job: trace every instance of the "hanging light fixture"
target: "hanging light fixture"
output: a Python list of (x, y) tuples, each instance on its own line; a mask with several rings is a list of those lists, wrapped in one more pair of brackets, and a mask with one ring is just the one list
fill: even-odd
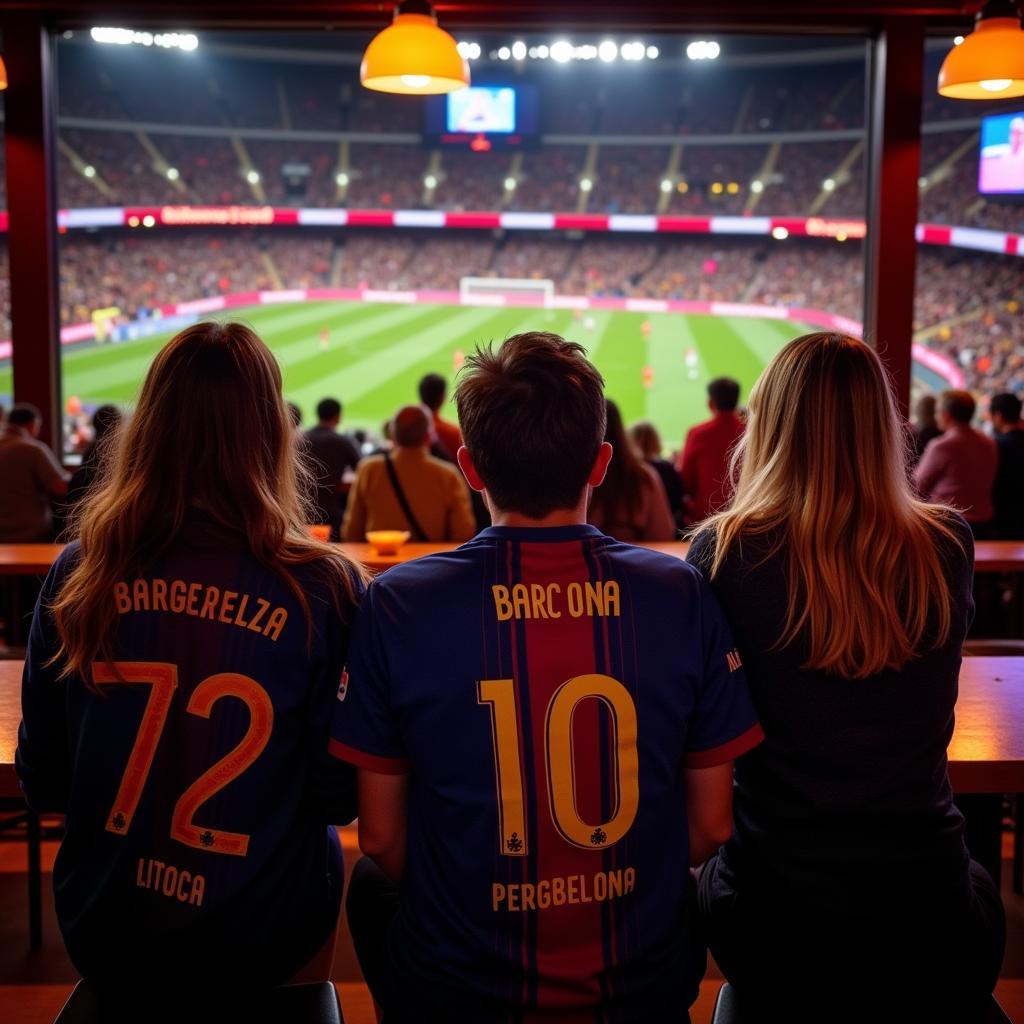
[(989, 0), (977, 15), (975, 30), (948, 53), (939, 72), (938, 91), (940, 95), (956, 99), (987, 100), (1024, 96), (1024, 36), (1018, 4), (1009, 0)]
[(6, 90), (8, 86), (8, 78), (6, 66), (1, 56), (0, 59), (0, 91)]
[(395, 6), (392, 24), (375, 36), (364, 53), (360, 72), (361, 82), (367, 88), (382, 92), (423, 95), (452, 92), (470, 85), (469, 63), (458, 51), (455, 39), (438, 26), (434, 9), (427, 0), (403, 0)]

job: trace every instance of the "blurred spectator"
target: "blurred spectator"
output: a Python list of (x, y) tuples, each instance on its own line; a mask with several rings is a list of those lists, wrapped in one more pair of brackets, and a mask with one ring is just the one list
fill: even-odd
[(710, 420), (694, 427), (688, 432), (677, 466), (682, 482), (686, 520), (690, 524), (697, 524), (726, 505), (730, 497), (729, 457), (736, 443), (743, 434), (744, 424), (736, 412), (740, 391), (738, 381), (723, 377), (712, 380), (708, 386), (708, 407), (713, 414)]
[(359, 464), (346, 511), (342, 533), (345, 542), (363, 542), (368, 532), (379, 530), (409, 530), (415, 542), (465, 541), (474, 535), (475, 525), (468, 489), (458, 469), (428, 453), (431, 428), (429, 413), (419, 405), (403, 407), (394, 418), (391, 431), (394, 448), (391, 452), (369, 456)]
[(640, 455), (657, 473), (663, 484), (676, 527), (683, 527), (683, 492), (679, 475), (672, 463), (662, 457), (662, 441), (654, 425), (646, 420), (633, 425), (630, 429), (630, 435)]
[(918, 399), (915, 408), (915, 420), (913, 426), (913, 431), (916, 454), (916, 461), (919, 461), (928, 442), (942, 434), (936, 418), (936, 398), (932, 395), (924, 395)]
[(302, 421), (302, 413), (300, 407), (294, 402), (288, 400), (287, 405), (292, 421), (294, 427), (297, 431), (301, 427)]
[(439, 412), (447, 397), (447, 382), (439, 373), (429, 373), (419, 381), (418, 392), (420, 400), (432, 415), (432, 428), (437, 441), (443, 447), (445, 457), (450, 461), (454, 462), (458, 451), (463, 443), (461, 431), (457, 424), (442, 419)]
[(37, 439), (43, 422), (38, 409), (28, 404), (19, 404), (12, 407), (0, 438), (0, 506), (0, 543), (43, 542), (53, 539), (52, 499), (67, 495), (69, 477), (48, 447)]
[(675, 539), (676, 531), (665, 490), (656, 471), (641, 459), (624, 427), (619, 409), (614, 402), (608, 401), (605, 440), (612, 445), (614, 451), (604, 482), (594, 490), (588, 517), (588, 521), (610, 536), (623, 541), (667, 541)]
[(994, 430), (998, 454), (998, 469), (993, 489), (994, 529), (996, 538), (1007, 540), (1024, 540), (1024, 425), (1021, 421), (1022, 402), (1016, 395), (1008, 393), (994, 395), (990, 404), (990, 416)]
[(360, 459), (358, 448), (351, 438), (338, 431), (342, 413), (342, 404), (334, 398), (325, 398), (317, 404), (318, 425), (304, 433), (307, 449), (312, 459), (317, 477), (317, 486), (315, 499), (317, 522), (331, 526), (331, 539), (337, 539), (345, 509), (345, 476), (347, 472), (355, 469)]
[(122, 415), (117, 406), (107, 404), (98, 407), (92, 418), (93, 437), (82, 453), (82, 461), (71, 477), (67, 492), (66, 503), (66, 514), (70, 513), (87, 494), (93, 485), (100, 467), (102, 454), (107, 440), (121, 423)]
[(992, 492), (997, 470), (997, 448), (993, 440), (970, 425), (977, 405), (969, 391), (948, 390), (942, 393), (938, 420), (943, 433), (929, 442), (913, 475), (914, 484), (925, 499), (951, 505), (963, 513), (977, 539), (987, 539), (990, 535), (993, 515)]

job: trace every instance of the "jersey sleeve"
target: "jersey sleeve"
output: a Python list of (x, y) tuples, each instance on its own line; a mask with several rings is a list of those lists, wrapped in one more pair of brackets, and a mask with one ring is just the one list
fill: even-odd
[(718, 602), (706, 581), (701, 576), (699, 580), (703, 643), (703, 674), (697, 701), (687, 737), (683, 766), (690, 768), (707, 768), (726, 763), (755, 747), (763, 740), (764, 734), (756, 716), (739, 653)]
[(334, 757), (363, 769), (384, 774), (403, 774), (408, 771), (408, 763), (391, 698), (391, 680), (389, 676), (386, 642), (387, 613), (381, 606), (379, 586), (371, 583), (354, 624), (347, 668), (342, 677), (333, 714), (329, 751)]
[(35, 608), (26, 654), (22, 687), (22, 720), (19, 727), (15, 764), (18, 777), (27, 802), (36, 812), (66, 812), (71, 780), (71, 756), (66, 716), (67, 688), (73, 681), (59, 678), (61, 665), (51, 663), (60, 643), (50, 607), (73, 563), (74, 553), (70, 548), (52, 567), (45, 581)]
[[(310, 741), (307, 748), (312, 752), (310, 771), (312, 795), (329, 823), (338, 825), (350, 823), (357, 815), (357, 792), (356, 771), (352, 764), (331, 756), (328, 749), (334, 710), (341, 687), (349, 652), (351, 623), (356, 612), (354, 604), (340, 613), (331, 602), (328, 607), (320, 650), (311, 667), (312, 679), (309, 703), (308, 724)], [(356, 583), (357, 599), (361, 597), (364, 589), (360, 581)]]

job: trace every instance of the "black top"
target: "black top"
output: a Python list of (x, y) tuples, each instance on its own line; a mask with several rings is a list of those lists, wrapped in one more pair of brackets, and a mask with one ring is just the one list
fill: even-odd
[(681, 478), (675, 467), (667, 460), (660, 458), (646, 460), (650, 466), (655, 469), (663, 483), (672, 515), (677, 525), (682, 525), (683, 502), (683, 491)]
[(328, 427), (317, 426), (310, 429), (304, 434), (317, 475), (317, 488), (316, 499), (318, 522), (338, 527), (343, 517), (345, 498), (337, 491), (346, 469), (354, 469), (360, 459), (359, 450), (351, 438)]
[[(717, 885), (757, 902), (851, 917), (936, 905), (943, 900), (955, 907), (968, 893), (968, 857), (963, 838), (963, 819), (955, 807), (947, 774), (947, 747), (952, 735), (962, 646), (974, 609), (972, 593), (973, 540), (967, 523), (957, 514), (953, 520), (959, 543), (941, 541), (953, 613), (948, 640), (942, 646), (925, 651), (900, 671), (889, 670), (856, 681), (802, 668), (807, 648), (801, 641), (774, 651), (787, 609), (787, 551), (771, 553), (772, 535), (750, 536), (732, 546), (712, 585), (735, 635), (766, 741), (735, 763), (734, 835), (722, 849)], [(707, 574), (713, 557), (714, 537), (703, 533), (692, 545), (687, 558)]]
[(995, 437), (998, 453), (998, 466), (996, 478), (993, 488), (994, 524), (996, 535), (999, 539), (1014, 540), (1024, 540), (1024, 429), (1016, 429), (1005, 433), (997, 433)]

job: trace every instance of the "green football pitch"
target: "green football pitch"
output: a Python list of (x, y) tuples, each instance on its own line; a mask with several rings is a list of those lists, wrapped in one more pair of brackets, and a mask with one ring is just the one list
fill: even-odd
[[(326, 395), (344, 402), (344, 426), (376, 429), (402, 405), (415, 400), (419, 377), (432, 370), (453, 378), (460, 353), (469, 355), (477, 345), (530, 329), (550, 330), (583, 344), (606, 380), (607, 394), (619, 404), (627, 424), (647, 418), (658, 426), (666, 449), (678, 447), (687, 427), (707, 417), (705, 386), (710, 378), (728, 374), (741, 382), (743, 401), (765, 364), (784, 343), (807, 328), (781, 320), (591, 310), (579, 312), (518, 307), (468, 307), (330, 301), (241, 307), (215, 316), (248, 322), (270, 346), (283, 366), (285, 396), (300, 406), (306, 426), (313, 420), (316, 403)], [(105, 401), (130, 406), (153, 356), (169, 335), (111, 344), (66, 346), (63, 351), (63, 396), (79, 398), (86, 411)], [(10, 365), (0, 367), (0, 396), (11, 395)], [(326, 350), (319, 340), (324, 327), (330, 332)], [(646, 319), (651, 325), (646, 335), (642, 327)]]

